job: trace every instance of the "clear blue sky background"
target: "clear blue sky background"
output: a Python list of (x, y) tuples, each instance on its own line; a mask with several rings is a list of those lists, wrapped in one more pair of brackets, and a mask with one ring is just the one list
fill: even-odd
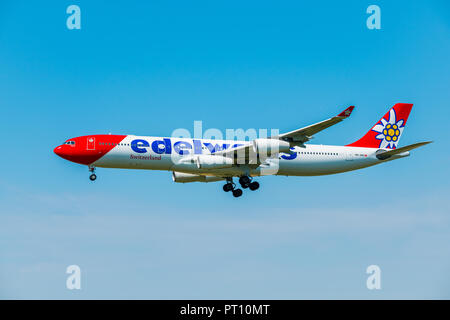
[[(3, 136), (0, 161), (0, 298), (287, 298), (450, 298), (450, 271), (449, 144), (450, 4), (446, 1), (205, 1), (39, 1), (2, 1), (0, 5), (0, 132)], [(359, 171), (324, 177), (267, 177), (259, 179), (261, 188), (236, 200), (221, 190), (222, 184), (174, 184), (168, 172), (99, 169), (96, 183), (89, 182), (87, 168), (65, 161), (53, 154), (53, 148), (71, 136), (104, 133), (168, 136), (176, 127), (192, 129), (194, 120), (202, 120), (204, 128), (278, 128), (283, 132), (320, 121), (353, 104), (357, 107), (350, 119), (317, 135), (314, 143), (347, 144), (360, 137), (396, 102), (415, 103), (402, 139), (402, 145), (430, 139), (436, 143), (416, 150), (411, 157)], [(382, 290), (372, 292), (366, 288), (366, 268), (373, 263), (382, 269)], [(66, 29), (66, 7), (72, 3), (81, 6), (82, 30)], [(82, 271), (82, 290), (66, 290), (67, 265), (78, 264)], [(366, 8), (371, 4), (380, 5), (382, 30), (368, 30)]]

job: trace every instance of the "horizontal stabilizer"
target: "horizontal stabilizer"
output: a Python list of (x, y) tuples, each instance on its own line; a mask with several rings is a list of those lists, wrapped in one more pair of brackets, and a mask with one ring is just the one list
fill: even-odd
[(426, 142), (421, 142), (413, 144), (403, 147), (387, 151), (384, 151), (377, 154), (376, 157), (381, 160), (384, 160), (394, 155), (400, 154), (414, 149), (430, 143), (433, 141), (424, 141)]

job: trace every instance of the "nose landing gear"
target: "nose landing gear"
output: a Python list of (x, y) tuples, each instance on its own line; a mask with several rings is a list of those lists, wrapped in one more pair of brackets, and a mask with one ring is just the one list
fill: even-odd
[(89, 167), (89, 171), (91, 172), (91, 176), (90, 174), (89, 178), (91, 181), (95, 181), (97, 177), (95, 173), (94, 174), (95, 170), (95, 167)]

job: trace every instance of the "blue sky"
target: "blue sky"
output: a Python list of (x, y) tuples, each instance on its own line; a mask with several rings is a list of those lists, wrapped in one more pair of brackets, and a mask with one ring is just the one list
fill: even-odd
[[(450, 7), (447, 1), (319, 1), (303, 3), (299, 1), (126, 1), (43, 1), (36, 3), (3, 0), (0, 6), (0, 129), (3, 137), (0, 185), (0, 297), (77, 299), (106, 298), (244, 298), (291, 299), (314, 298), (337, 299), (450, 298), (450, 270), (449, 142)], [(203, 128), (277, 128), (286, 132), (330, 117), (351, 104), (357, 106), (351, 118), (315, 136), (314, 143), (346, 144), (358, 139), (396, 102), (415, 103), (400, 145), (434, 139), (433, 144), (414, 151), (411, 157), (359, 171), (324, 177), (266, 177), (259, 179), (261, 188), (236, 200), (221, 190), (221, 184), (174, 184), (168, 172), (99, 169), (96, 183), (89, 182), (87, 168), (65, 161), (53, 154), (53, 148), (72, 136), (105, 133), (165, 136), (178, 128), (192, 129), (194, 120), (203, 120)], [(74, 264), (82, 267), (82, 290), (66, 290), (66, 266)], [(381, 291), (366, 289), (366, 267), (372, 264), (381, 266)], [(81, 30), (66, 29), (66, 8), (73, 3), (81, 6)], [(381, 7), (381, 30), (366, 29), (366, 8), (373, 3)]]

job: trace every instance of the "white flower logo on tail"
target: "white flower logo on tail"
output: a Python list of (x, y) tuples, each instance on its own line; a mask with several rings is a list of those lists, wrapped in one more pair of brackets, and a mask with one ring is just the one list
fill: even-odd
[(396, 121), (396, 114), (394, 108), (391, 108), (389, 115), (389, 121), (387, 121), (383, 118), (379, 121), (382, 122), (377, 124), (371, 129), (379, 134), (375, 138), (382, 141), (380, 141), (379, 148), (386, 148), (395, 149), (397, 146), (400, 137), (403, 131), (404, 127), (404, 121), (402, 120)]

